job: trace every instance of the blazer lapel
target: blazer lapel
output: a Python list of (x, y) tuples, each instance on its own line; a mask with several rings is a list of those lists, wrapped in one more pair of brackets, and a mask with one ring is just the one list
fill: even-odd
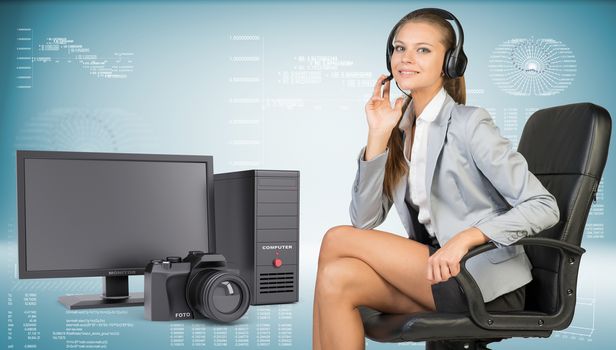
[[(413, 239), (415, 236), (411, 216), (407, 207), (405, 199), (408, 183), (408, 176), (403, 176), (396, 186), (393, 197), (394, 203), (401, 221), (409, 237)], [(402, 143), (404, 148), (406, 137), (410, 127), (410, 114), (412, 110), (413, 101), (411, 100), (399, 124), (399, 129), (402, 133)]]
[(431, 206), (431, 191), (434, 173), (436, 164), (443, 147), (451, 115), (451, 111), (455, 103), (452, 97), (448, 94), (447, 94), (441, 110), (435, 120), (429, 124), (426, 163), (426, 178), (425, 176), (428, 207), (431, 211), (431, 213), (434, 213)]
[(411, 217), (405, 201), (405, 197), (408, 184), (408, 180), (407, 176), (403, 176), (401, 180), (397, 184), (394, 193), (394, 198), (393, 198), (395, 206), (401, 221), (410, 239), (411, 238), (415, 238), (414, 230), (411, 223)]

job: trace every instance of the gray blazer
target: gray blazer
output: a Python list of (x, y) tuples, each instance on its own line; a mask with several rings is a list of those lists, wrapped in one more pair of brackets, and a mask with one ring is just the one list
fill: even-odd
[[(457, 104), (448, 94), (436, 120), (428, 126), (428, 138), (426, 172), (426, 188), (429, 194), (428, 203), (435, 234), (441, 246), (458, 233), (473, 226), (479, 229), (496, 244), (499, 248), (469, 259), (466, 266), (477, 282), (486, 303), (531, 281), (531, 264), (522, 247), (509, 245), (524, 237), (534, 235), (557, 224), (560, 214), (555, 198), (528, 169), (526, 159), (512, 147), (511, 141), (503, 137), (488, 112), (482, 108)], [(364, 160), (365, 146), (360, 152), (356, 177), (353, 185), (350, 215), (353, 226), (363, 229), (372, 229), (381, 224), (394, 204), (409, 238), (418, 240), (416, 216), (412, 216), (405, 200), (408, 183), (406, 175), (397, 185), (391, 202), (383, 192), (383, 182), (388, 150), (369, 161)]]

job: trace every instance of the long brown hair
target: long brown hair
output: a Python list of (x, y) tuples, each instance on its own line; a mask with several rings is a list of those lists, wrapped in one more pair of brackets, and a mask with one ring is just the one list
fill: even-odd
[[(404, 145), (401, 132), (397, 126), (392, 131), (388, 143), (389, 152), (385, 167), (384, 184), (384, 191), (388, 198), (392, 200), (395, 186), (402, 177), (408, 174), (409, 169), (403, 153)], [(405, 23), (412, 22), (421, 22), (430, 24), (436, 26), (442, 34), (441, 41), (446, 50), (452, 49), (455, 45), (456, 36), (451, 24), (443, 18), (435, 14), (425, 13), (420, 13), (410, 14), (404, 17), (398, 22), (396, 34)], [(459, 104), (465, 104), (466, 100), (466, 90), (464, 78), (463, 76), (453, 79), (448, 78), (444, 76), (444, 88), (451, 97)], [(410, 97), (405, 99), (402, 109), (403, 116), (411, 101)], [(400, 125), (401, 117), (397, 124)]]

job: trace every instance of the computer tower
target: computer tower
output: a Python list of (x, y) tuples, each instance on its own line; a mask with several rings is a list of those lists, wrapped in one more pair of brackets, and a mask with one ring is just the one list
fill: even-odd
[(289, 303), (298, 301), (299, 261), (299, 171), (263, 170), (249, 170), (214, 175), (215, 199), (216, 252), (225, 256), (230, 267), (239, 269), (242, 276), (250, 287), (251, 305)]

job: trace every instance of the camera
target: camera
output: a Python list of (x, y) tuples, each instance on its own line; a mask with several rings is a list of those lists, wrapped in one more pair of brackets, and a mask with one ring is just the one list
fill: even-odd
[(247, 283), (239, 276), (239, 271), (227, 268), (226, 258), (219, 254), (205, 253), (201, 251), (190, 251), (186, 258), (170, 257), (160, 260), (153, 260), (146, 266), (144, 278), (144, 306), (146, 319), (155, 321), (164, 320), (197, 319), (207, 318), (220, 322), (232, 322), (244, 315), (248, 308), (250, 300), (250, 293)]

